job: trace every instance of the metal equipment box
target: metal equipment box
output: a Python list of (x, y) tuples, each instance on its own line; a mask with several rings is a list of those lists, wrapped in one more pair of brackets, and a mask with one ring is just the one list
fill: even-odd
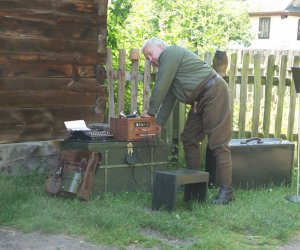
[(138, 142), (122, 142), (113, 140), (100, 142), (94, 141), (77, 141), (66, 140), (58, 142), (60, 150), (85, 150), (100, 153), (100, 164), (97, 168), (93, 183), (92, 192), (94, 195), (103, 192), (112, 192), (129, 191), (139, 189), (147, 191), (152, 190), (154, 171), (159, 170), (168, 170), (170, 166), (170, 162), (168, 159), (171, 153), (170, 145), (158, 140), (150, 140)]
[[(291, 183), (292, 170), (294, 155), (294, 144), (288, 141), (274, 138), (252, 138), (248, 139), (232, 139), (229, 144), (231, 149), (232, 161), (232, 177), (233, 187), (250, 188), (265, 187), (273, 185), (279, 186), (280, 185), (290, 185)], [(214, 185), (216, 182), (216, 165), (214, 157), (211, 150), (207, 149), (206, 158), (206, 171), (208, 171), (210, 175), (210, 185)]]
[(157, 125), (155, 119), (156, 118), (110, 118), (110, 131), (114, 137), (116, 139), (120, 141), (141, 141), (147, 139), (152, 138), (157, 135)]

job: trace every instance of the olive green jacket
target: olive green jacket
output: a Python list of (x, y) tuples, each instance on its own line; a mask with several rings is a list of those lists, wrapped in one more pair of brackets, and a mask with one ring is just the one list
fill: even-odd
[(160, 55), (158, 60), (159, 68), (156, 82), (152, 91), (148, 112), (148, 114), (153, 115), (157, 114), (157, 122), (163, 126), (167, 120), (178, 99), (180, 102), (187, 103), (192, 93), (213, 70), (210, 66), (203, 61), (194, 53), (182, 47), (176, 45), (172, 45), (166, 47)]

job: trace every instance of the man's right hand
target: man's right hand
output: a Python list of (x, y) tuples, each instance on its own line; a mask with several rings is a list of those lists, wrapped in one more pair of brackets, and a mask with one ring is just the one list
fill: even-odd
[[(141, 115), (142, 118), (151, 118), (155, 119), (155, 117), (148, 114), (148, 110), (144, 110)], [(161, 133), (161, 127), (156, 121), (156, 130), (158, 134)]]
[(142, 118), (147, 118), (154, 117), (148, 114), (148, 110), (144, 110), (141, 115)]

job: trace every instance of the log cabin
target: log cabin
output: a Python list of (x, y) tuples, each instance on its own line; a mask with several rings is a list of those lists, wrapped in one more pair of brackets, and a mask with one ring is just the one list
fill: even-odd
[(50, 140), (64, 137), (66, 133), (64, 121), (83, 119), (88, 123), (103, 122), (105, 118), (106, 87), (103, 85), (106, 74), (104, 67), (106, 56), (107, 20), (107, 0), (33, 0), (29, 1), (17, 0), (0, 0), (0, 143), (5, 143)]

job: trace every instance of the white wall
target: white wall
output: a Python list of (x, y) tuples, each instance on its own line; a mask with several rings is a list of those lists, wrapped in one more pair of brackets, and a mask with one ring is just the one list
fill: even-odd
[(292, 50), (300, 50), (300, 42), (297, 38), (297, 33), (298, 23), (299, 17), (288, 16), (288, 18), (281, 19), (280, 15), (271, 17), (270, 31), (270, 35), (269, 39), (258, 39), (259, 17), (251, 17), (252, 32), (254, 35), (254, 39), (251, 44), (251, 49), (271, 49)]

